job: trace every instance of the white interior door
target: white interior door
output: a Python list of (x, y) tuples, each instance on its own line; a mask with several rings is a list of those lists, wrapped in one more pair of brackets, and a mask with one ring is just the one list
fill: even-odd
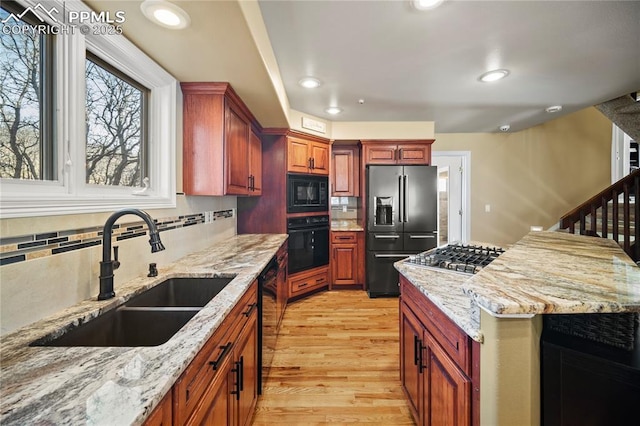
[(469, 183), (470, 152), (443, 152), (432, 152), (432, 164), (438, 167), (439, 223), (439, 245), (457, 241), (468, 242), (470, 233), (470, 222), (468, 213), (470, 204)]

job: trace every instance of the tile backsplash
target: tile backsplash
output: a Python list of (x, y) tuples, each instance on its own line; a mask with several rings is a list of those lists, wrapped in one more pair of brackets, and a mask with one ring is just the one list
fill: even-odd
[[(0, 266), (41, 258), (100, 245), (102, 244), (103, 226), (95, 226), (95, 227), (46, 232), (28, 235), (4, 238), (0, 238)], [(155, 219), (154, 220), (160, 232), (206, 223), (225, 218), (231, 218), (235, 215), (232, 209), (212, 211)], [(148, 232), (144, 221), (135, 221), (116, 224), (113, 228), (112, 238), (114, 242), (146, 236)]]

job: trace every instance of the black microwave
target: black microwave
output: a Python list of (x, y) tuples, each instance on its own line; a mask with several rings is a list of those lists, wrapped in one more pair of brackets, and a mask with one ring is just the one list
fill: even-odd
[(287, 174), (287, 213), (313, 212), (328, 211), (328, 177), (324, 176), (293, 174)]

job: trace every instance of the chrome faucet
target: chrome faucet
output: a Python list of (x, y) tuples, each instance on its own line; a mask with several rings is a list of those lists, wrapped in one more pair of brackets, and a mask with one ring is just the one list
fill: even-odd
[(151, 246), (151, 252), (154, 253), (165, 249), (160, 239), (158, 230), (153, 220), (149, 214), (144, 211), (137, 209), (125, 209), (115, 212), (109, 217), (105, 223), (103, 231), (103, 242), (102, 240), (103, 252), (102, 260), (100, 263), (100, 274), (99, 278), (100, 286), (100, 292), (98, 296), (98, 300), (105, 300), (115, 297), (114, 286), (114, 277), (113, 272), (119, 265), (116, 250), (115, 260), (111, 260), (111, 249), (112, 229), (117, 219), (124, 215), (131, 214), (138, 216), (144, 220), (148, 226), (150, 239), (149, 243)]

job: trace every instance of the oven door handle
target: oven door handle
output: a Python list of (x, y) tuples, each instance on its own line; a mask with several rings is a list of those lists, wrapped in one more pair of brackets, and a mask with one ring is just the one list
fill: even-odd
[(297, 233), (307, 232), (316, 231), (328, 231), (329, 229), (328, 225), (327, 227), (313, 228), (296, 229), (292, 230), (290, 229), (286, 232), (290, 234)]
[(374, 257), (377, 258), (406, 258), (410, 256), (411, 255), (405, 254), (374, 254)]

